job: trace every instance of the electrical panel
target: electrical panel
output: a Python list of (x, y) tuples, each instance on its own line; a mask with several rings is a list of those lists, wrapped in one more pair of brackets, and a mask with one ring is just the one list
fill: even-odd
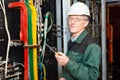
[[(30, 4), (24, 4), (26, 3), (21, 1), (15, 0), (9, 0), (5, 1), (1, 0), (1, 4), (0, 9), (0, 46), (0, 79), (5, 80), (24, 80), (28, 78), (24, 78), (26, 73), (25, 72), (25, 65), (26, 61), (24, 61), (25, 57), (24, 51), (26, 50), (24, 49), (30, 49), (37, 48), (37, 67), (36, 71), (38, 71), (37, 74), (38, 79), (41, 80), (45, 79), (45, 78), (49, 80), (57, 80), (58, 76), (57, 66), (57, 62), (54, 56), (54, 52), (51, 51), (45, 44), (45, 43), (47, 44), (55, 50), (57, 51), (57, 34), (56, 15), (55, 17), (56, 13), (55, 9), (56, 3), (55, 5), (56, 1), (54, 0), (43, 0), (39, 1), (43, 3), (39, 4), (38, 5), (37, 0), (34, 0), (33, 2), (33, 6), (36, 10), (38, 13), (37, 12), (37, 17), (36, 24), (37, 22), (36, 28), (37, 26), (36, 32), (37, 36), (37, 44), (35, 45), (27, 44), (26, 46), (24, 40), (24, 36), (25, 35), (21, 35), (21, 17), (23, 11), (24, 14), (24, 11), (21, 10), (24, 5), (28, 6)], [(28, 72), (27, 75), (33, 80), (32, 77), (34, 80), (38, 80), (33, 76), (33, 77), (29, 76), (32, 74), (34, 74), (34, 72), (29, 72), (29, 70), (31, 71), (31, 67), (29, 67), (32, 64), (28, 53), (29, 60), (28, 58)], [(49, 31), (45, 33), (44, 29), (45, 27), (45, 23), (47, 27), (51, 27)], [(14, 3), (15, 4), (19, 4), (18, 5), (17, 7), (13, 7)], [(24, 31), (25, 27), (23, 25), (23, 33)], [(3, 10), (4, 8), (5, 12), (4, 14)], [(26, 17), (23, 17), (23, 21), (25, 18)], [(23, 36), (23, 40), (22, 41), (22, 37), (20, 36)], [(7, 26), (7, 30), (6, 29), (6, 24)], [(46, 21), (46, 17), (48, 17), (47, 19)], [(33, 22), (30, 23), (33, 24)], [(43, 37), (47, 36), (46, 37), (46, 38)], [(9, 4), (12, 3), (13, 3), (13, 4)], [(1, 8), (2, 7), (3, 5), (3, 8)], [(6, 16), (6, 21), (5, 19)], [(28, 21), (29, 23), (29, 18)], [(28, 31), (30, 32), (29, 29)], [(9, 37), (8, 35), (9, 32)], [(9, 39), (10, 36), (10, 41)], [(45, 49), (44, 47), (45, 45)], [(33, 63), (35, 63), (34, 61)], [(26, 1), (27, 3), (27, 0)], [(7, 31), (8, 30), (8, 33)], [(33, 55), (34, 57), (34, 54)]]

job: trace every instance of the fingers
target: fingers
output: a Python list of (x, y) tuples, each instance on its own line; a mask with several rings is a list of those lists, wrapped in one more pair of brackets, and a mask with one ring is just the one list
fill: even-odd
[(58, 80), (67, 80), (65, 78), (61, 78)]
[(65, 54), (61, 52), (56, 52), (56, 55), (63, 56), (65, 56)]
[(66, 65), (69, 60), (69, 59), (65, 54), (61, 52), (57, 52), (57, 55), (56, 53), (55, 57), (59, 65), (64, 66)]

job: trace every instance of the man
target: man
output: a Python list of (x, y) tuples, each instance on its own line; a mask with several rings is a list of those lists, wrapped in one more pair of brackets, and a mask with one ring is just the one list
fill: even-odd
[(59, 53), (55, 55), (55, 57), (59, 65), (64, 66), (63, 72), (60, 79), (58, 80), (97, 80), (97, 79), (99, 76), (99, 66), (101, 58), (101, 50), (97, 43), (96, 43), (94, 38), (90, 35), (88, 33), (86, 29), (85, 29), (88, 24), (89, 24), (89, 20), (90, 14), (89, 9), (84, 3), (80, 2), (75, 2), (71, 7), (69, 12), (68, 13), (68, 17), (69, 29), (71, 33), (71, 39), (68, 44), (68, 50), (66, 56), (64, 53), (58, 52), (56, 53)]

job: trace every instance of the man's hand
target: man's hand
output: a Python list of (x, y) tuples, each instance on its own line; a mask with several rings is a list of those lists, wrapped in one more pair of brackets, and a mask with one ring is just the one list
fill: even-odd
[(57, 54), (55, 54), (55, 59), (56, 57), (57, 61), (60, 66), (64, 66), (68, 63), (69, 59), (65, 54), (61, 52), (57, 52)]
[(67, 80), (65, 78), (61, 78), (58, 80)]

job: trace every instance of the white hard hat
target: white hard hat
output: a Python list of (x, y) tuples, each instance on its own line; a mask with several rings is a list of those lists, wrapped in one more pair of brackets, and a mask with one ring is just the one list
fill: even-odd
[(90, 12), (88, 6), (81, 2), (77, 2), (75, 3), (71, 6), (69, 11), (68, 14), (69, 15), (85, 15), (90, 16)]

